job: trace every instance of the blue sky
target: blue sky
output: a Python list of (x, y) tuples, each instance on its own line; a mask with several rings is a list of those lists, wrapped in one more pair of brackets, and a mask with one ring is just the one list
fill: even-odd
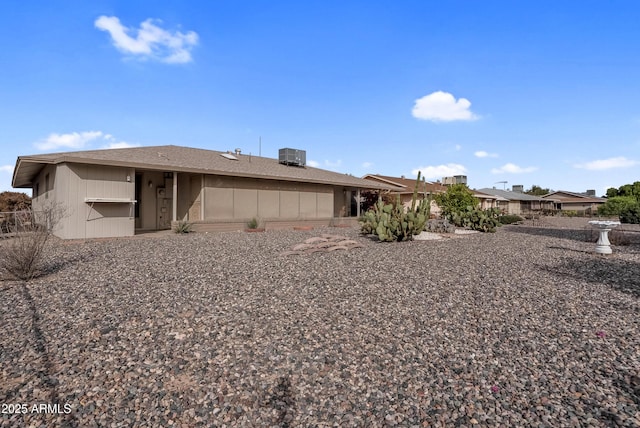
[(19, 155), (114, 147), (173, 144), (217, 150), (242, 149), (244, 153), (260, 154), (276, 158), (279, 147), (306, 149), (308, 164), (358, 176), (368, 173), (413, 176), (421, 169), (430, 181), (449, 175), (466, 174), (472, 188), (522, 184), (576, 191), (595, 189), (600, 195), (607, 189), (640, 180), (640, 6), (638, 1), (327, 1), (56, 1), (28, 1), (4, 3), (0, 19), (0, 43), (4, 58), (0, 71), (0, 191), (10, 189), (12, 170)]

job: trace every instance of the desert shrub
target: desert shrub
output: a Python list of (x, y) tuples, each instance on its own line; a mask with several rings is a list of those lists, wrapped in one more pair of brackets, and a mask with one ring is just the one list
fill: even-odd
[(418, 235), (423, 231), (430, 214), (430, 199), (426, 198), (417, 203), (417, 192), (421, 174), (419, 172), (413, 196), (411, 208), (405, 209), (398, 194), (395, 204), (385, 203), (383, 198), (379, 198), (376, 204), (361, 217), (361, 232), (365, 234), (376, 234), (380, 240), (388, 242), (412, 240), (414, 235)]
[(174, 227), (174, 232), (178, 234), (186, 234), (192, 232), (192, 230), (193, 224), (187, 221), (178, 221), (176, 225)]
[(505, 225), (521, 222), (525, 219), (517, 215), (514, 215), (508, 214), (506, 215), (502, 215), (498, 217), (498, 220), (500, 224)]
[(637, 204), (623, 208), (620, 213), (619, 216), (621, 223), (634, 224), (640, 224), (640, 203), (635, 203)]
[(66, 210), (57, 204), (51, 204), (43, 207), (37, 212), (32, 211), (22, 212), (23, 220), (13, 231), (7, 241), (6, 246), (0, 255), (0, 269), (17, 279), (28, 281), (40, 275), (44, 270), (44, 259), (46, 254), (47, 244), (51, 237), (53, 229), (66, 215)]
[(578, 214), (579, 213), (575, 210), (563, 210), (562, 212), (561, 210), (562, 216), (573, 218), (571, 217), (576, 217)]
[(254, 217), (247, 222), (247, 228), (250, 229), (257, 229), (259, 225), (259, 224), (258, 220)]

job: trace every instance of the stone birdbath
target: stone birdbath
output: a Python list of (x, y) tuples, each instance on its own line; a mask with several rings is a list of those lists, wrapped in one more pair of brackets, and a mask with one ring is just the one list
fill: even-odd
[(621, 224), (617, 221), (589, 221), (590, 225), (599, 230), (599, 236), (596, 247), (595, 252), (599, 254), (611, 254), (612, 251), (608, 237), (608, 232), (613, 228)]

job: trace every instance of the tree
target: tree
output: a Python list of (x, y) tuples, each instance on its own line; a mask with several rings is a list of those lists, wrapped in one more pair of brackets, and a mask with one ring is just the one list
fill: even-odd
[(541, 196), (542, 196), (552, 192), (549, 188), (543, 188), (537, 185), (532, 185), (531, 189), (528, 190), (523, 193), (525, 193), (530, 195)]
[(608, 198), (612, 198), (618, 196), (618, 191), (616, 188), (612, 187), (610, 188), (608, 188), (606, 192), (606, 197)]
[(8, 212), (29, 210), (31, 207), (31, 199), (26, 193), (6, 191), (1, 193), (0, 194), (0, 212)]
[(473, 192), (464, 184), (455, 184), (450, 186), (449, 186), (446, 192), (434, 195), (434, 199), (439, 207), (441, 208), (443, 217), (448, 217), (453, 214), (459, 214), (467, 210), (468, 207), (475, 208), (478, 206), (478, 200), (473, 196)]

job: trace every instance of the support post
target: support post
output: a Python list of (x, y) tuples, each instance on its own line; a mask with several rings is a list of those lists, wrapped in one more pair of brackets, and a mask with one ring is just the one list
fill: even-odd
[(172, 213), (172, 223), (177, 221), (177, 215), (178, 193), (178, 173), (174, 171), (173, 174), (173, 191), (172, 196), (173, 194)]
[(356, 215), (359, 219), (361, 215), (361, 190), (359, 187), (356, 192), (356, 200), (357, 202), (356, 207), (357, 205), (356, 211)]

